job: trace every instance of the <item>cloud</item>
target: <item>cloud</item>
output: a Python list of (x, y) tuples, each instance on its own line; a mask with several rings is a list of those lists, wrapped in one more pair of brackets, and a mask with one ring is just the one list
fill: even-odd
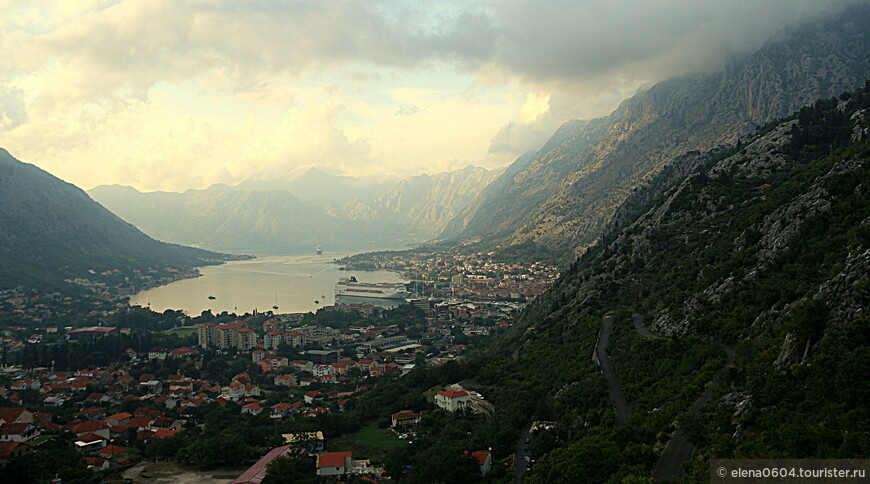
[(0, 1), (0, 114), (0, 142), (21, 157), (85, 187), (100, 183), (129, 183), (144, 189), (176, 189), (237, 181), (254, 171), (279, 170), (314, 164), (353, 174), (383, 172), (404, 174), (473, 163), (496, 167), (541, 144), (566, 120), (604, 115), (640, 87), (679, 74), (719, 67), (731, 57), (758, 47), (772, 32), (855, 2), (847, 0), (721, 0), (701, 2), (694, 0), (511, 0), (416, 2), (408, 0), (366, 1), (184, 0)]

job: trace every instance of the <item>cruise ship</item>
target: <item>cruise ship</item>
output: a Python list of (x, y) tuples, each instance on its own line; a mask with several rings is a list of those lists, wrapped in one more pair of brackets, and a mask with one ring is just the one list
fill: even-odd
[(356, 297), (376, 299), (403, 300), (411, 296), (403, 283), (370, 283), (360, 282), (354, 277), (341, 277), (335, 287), (335, 293), (336, 297)]

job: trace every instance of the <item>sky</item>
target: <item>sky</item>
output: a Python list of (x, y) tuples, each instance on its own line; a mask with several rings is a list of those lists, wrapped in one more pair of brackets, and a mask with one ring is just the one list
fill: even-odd
[(251, 177), (290, 177), (313, 165), (333, 174), (357, 176), (404, 176), (445, 171), (472, 165), (493, 169), (505, 166), (524, 153), (539, 148), (562, 122), (608, 115), (623, 99), (668, 77), (720, 68), (731, 59), (759, 48), (773, 33), (854, 2), (849, 0), (495, 0), (474, 1), (110, 0), (0, 1), (0, 148), (86, 190), (101, 184), (126, 184), (143, 191), (180, 191), (222, 183), (233, 185)]

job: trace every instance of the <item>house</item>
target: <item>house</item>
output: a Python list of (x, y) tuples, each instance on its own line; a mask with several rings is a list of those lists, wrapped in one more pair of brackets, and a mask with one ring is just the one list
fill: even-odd
[(321, 384), (328, 384), (335, 383), (336, 381), (336, 376), (332, 374), (325, 374), (318, 377), (318, 378)]
[(292, 406), (288, 403), (278, 403), (270, 407), (270, 418), (282, 418), (286, 416), (291, 414), (293, 410)]
[(109, 469), (109, 462), (107, 459), (96, 457), (86, 457), (85, 459), (87, 466), (87, 468), (92, 470), (95, 472), (103, 471)]
[(124, 412), (119, 413), (109, 417), (105, 420), (107, 424), (111, 427), (122, 425), (128, 425), (133, 416), (134, 415)]
[(26, 409), (20, 408), (0, 408), (0, 424), (5, 423), (29, 423), (34, 421), (34, 414)]
[(167, 429), (175, 431), (180, 431), (183, 427), (183, 422), (179, 420), (169, 417), (158, 417), (152, 422), (151, 427), (153, 429)]
[(464, 391), (443, 390), (436, 393), (435, 400), (436, 405), (441, 408), (450, 412), (463, 409), (466, 407), (469, 401), (470, 397), (468, 393)]
[(78, 437), (79, 437), (87, 433), (94, 433), (107, 439), (110, 438), (110, 427), (105, 422), (98, 420), (76, 424), (69, 430)]
[(353, 465), (352, 452), (348, 451), (346, 452), (328, 452), (321, 455), (317, 458), (317, 469), (316, 474), (319, 476), (337, 476), (347, 474)]
[(297, 384), (296, 374), (290, 374), (288, 375), (281, 375), (275, 376), (274, 380), (274, 384), (278, 385), (289, 386)]
[(154, 419), (150, 417), (137, 417), (130, 420), (128, 424), (130, 428), (139, 429), (150, 428), (152, 423)]
[(306, 393), (305, 392), (304, 398), (305, 402), (310, 404), (311, 402), (312, 404), (315, 399), (317, 399), (321, 398), (322, 394), (320, 392), (316, 391), (310, 391)]
[(241, 414), (259, 415), (263, 410), (261, 406), (257, 403), (249, 403), (251, 404), (244, 405), (241, 410)]
[(269, 452), (232, 482), (231, 484), (260, 484), (267, 475), (267, 466), (271, 461), (280, 456), (285, 456), (289, 454), (290, 445), (285, 445), (271, 450)]
[(471, 452), (471, 457), (476, 461), (479, 467), (480, 474), (484, 476), (491, 470), (492, 466), (492, 455), (491, 451), (477, 451), (472, 453)]
[(94, 452), (107, 446), (108, 444), (108, 439), (100, 435), (92, 433), (86, 433), (76, 438), (74, 445), (76, 450), (83, 453), (87, 453)]
[(95, 452), (104, 457), (113, 459), (117, 459), (120, 454), (126, 453), (127, 449), (113, 444), (107, 446)]
[(40, 434), (38, 428), (31, 423), (25, 423), (5, 423), (0, 426), (0, 442), (4, 441), (19, 442), (27, 442)]
[(416, 426), (421, 421), (421, 415), (408, 410), (404, 410), (397, 413), (391, 414), (392, 429), (399, 429)]
[(324, 451), (324, 437), (322, 431), (318, 431), (314, 432), (306, 432), (291, 434), (282, 434), (285, 443), (293, 447), (301, 447), (312, 453), (319, 453)]

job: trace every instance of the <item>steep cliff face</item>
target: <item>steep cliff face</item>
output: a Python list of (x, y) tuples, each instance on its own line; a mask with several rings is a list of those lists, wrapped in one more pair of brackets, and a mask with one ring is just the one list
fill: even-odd
[(500, 174), (500, 170), (492, 171), (477, 167), (470, 166), (460, 170), (432, 175), (423, 175), (407, 178), (400, 181), (397, 186), (377, 198), (373, 204), (380, 212), (392, 215), (403, 222), (417, 239), (429, 239), (441, 232), (447, 224), (469, 205), (476, 196)]
[(581, 252), (598, 238), (635, 187), (649, 180), (686, 153), (695, 150), (706, 151), (718, 145), (735, 141), (766, 122), (786, 115), (816, 99), (833, 96), (861, 85), (870, 74), (870, 8), (853, 8), (842, 17), (822, 19), (777, 36), (751, 56), (732, 63), (721, 72), (694, 75), (663, 82), (626, 101), (608, 117), (583, 123), (570, 122), (518, 173), (506, 172), (498, 183), (492, 184), (460, 219), (451, 225), (453, 232), (444, 235), (487, 236), (513, 245), (527, 243), (543, 245), (564, 254)]

